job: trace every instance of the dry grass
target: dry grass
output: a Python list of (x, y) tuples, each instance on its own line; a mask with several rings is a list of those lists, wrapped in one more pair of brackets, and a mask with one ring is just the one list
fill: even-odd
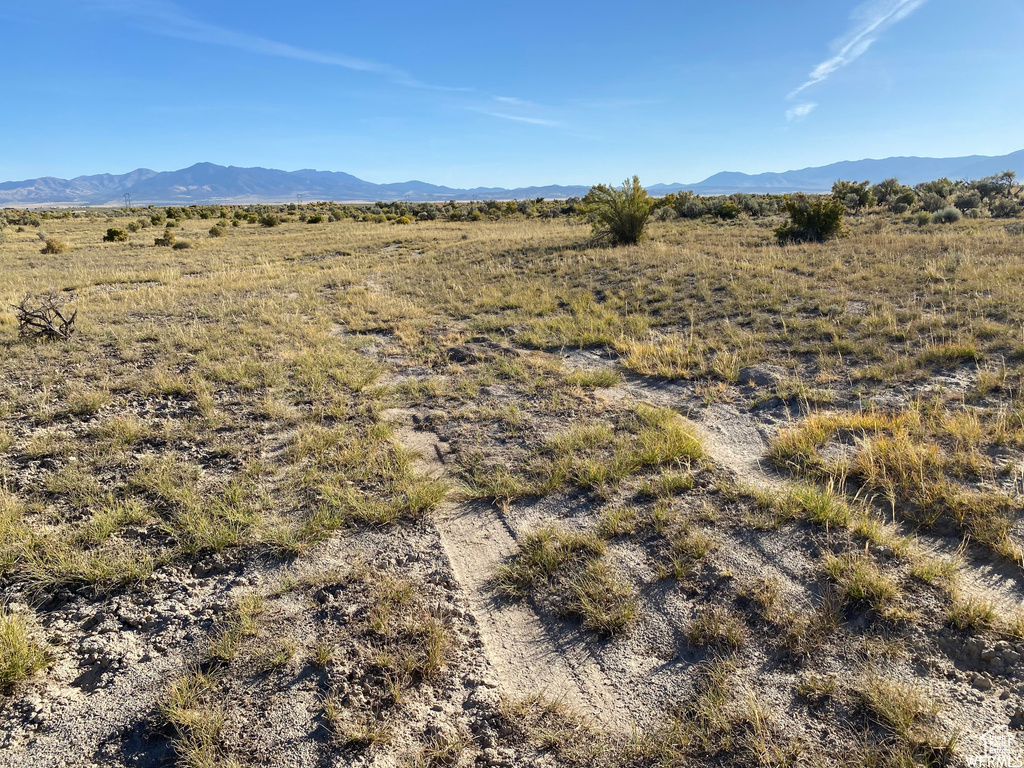
[(685, 631), (689, 642), (696, 646), (711, 646), (734, 651), (742, 647), (745, 641), (745, 634), (743, 622), (739, 615), (727, 608), (720, 606), (713, 606), (699, 612), (690, 623)]
[[(103, 218), (48, 221), (48, 233), (69, 245), (62, 258), (41, 258), (34, 233), (10, 233), (0, 252), (0, 307), (56, 288), (78, 312), (78, 334), (68, 343), (41, 345), (18, 339), (15, 316), (0, 308), (0, 565), (5, 590), (32, 595), (118, 592), (163, 568), (211, 557), (293, 557), (340, 531), (417, 529), (450, 492), (499, 502), (559, 493), (587, 499), (596, 519), (535, 530), (497, 577), (507, 595), (531, 599), (545, 617), (566, 615), (595, 634), (621, 633), (642, 618), (647, 589), (728, 590), (708, 555), (743, 527), (749, 500), (709, 490), (709, 461), (692, 425), (672, 410), (627, 405), (602, 391), (635, 374), (693, 381), (704, 400), (741, 402), (750, 392), (735, 384), (742, 365), (770, 362), (786, 369), (784, 382), (753, 400), (785, 399), (797, 419), (771, 446), (774, 464), (810, 483), (761, 504), (767, 536), (790, 524), (837, 553), (821, 563), (832, 585), (815, 609), (794, 609), (770, 581), (749, 584), (750, 615), (715, 605), (701, 611), (686, 629), (690, 642), (729, 656), (702, 666), (693, 692), (653, 735), (616, 749), (560, 708), (536, 703), (505, 714), (536, 744), (577, 765), (814, 764), (744, 684), (743, 660), (753, 643), (793, 665), (848, 644), (859, 629), (841, 625), (843, 606), (862, 604), (893, 620), (928, 582), (950, 593), (958, 564), (929, 562), (895, 529), (894, 519), (971, 538), (1012, 559), (1021, 554), (1011, 531), (1020, 507), (1013, 488), (1023, 447), (1024, 261), (1018, 243), (995, 221), (969, 221), (943, 228), (908, 228), (889, 216), (854, 217), (849, 238), (824, 245), (777, 246), (770, 221), (655, 222), (648, 243), (614, 250), (589, 246), (586, 226), (569, 221), (419, 222), (402, 228), (370, 223), (240, 225), (211, 238), (208, 221), (182, 219), (175, 237), (199, 246), (181, 251), (151, 246), (155, 230), (145, 230), (130, 243), (102, 243)], [(328, 585), (296, 585), (295, 593), (336, 586), (360, 607), (347, 629), (307, 645), (285, 632), (270, 634), (256, 604), (241, 603), (216, 626), (209, 652), (224, 676), (251, 667), (280, 676), (304, 658), (328, 677), (344, 662), (373, 696), (361, 710), (325, 689), (321, 712), (333, 739), (356, 751), (383, 748), (401, 731), (401, 708), (427, 684), (442, 690), (463, 636), (423, 599), (422, 585), (368, 569)], [(218, 679), (193, 671), (172, 686), (159, 709), (185, 765), (229, 764)], [(858, 682), (856, 699), (890, 741), (848, 753), (855, 759), (939, 754), (927, 703), (895, 682), (874, 677)], [(460, 425), (453, 464), (465, 489), (420, 476), (380, 412), (422, 403)], [(989, 605), (952, 593), (932, 618), (977, 631), (1023, 636), (1020, 617), (993, 617)], [(954, 395), (941, 391), (894, 413), (870, 406), (872, 396), (890, 387), (915, 388), (938, 376), (968, 382)], [(4, 623), (8, 684), (46, 663), (26, 629)], [(539, 352), (593, 345), (619, 355), (620, 370), (568, 371)], [(796, 694), (846, 713), (848, 691), (829, 679), (802, 675)], [(638, 584), (616, 555), (618, 545), (646, 546), (653, 573), (679, 582)], [(457, 364), (448, 351), (480, 335), (517, 350)], [(457, 762), (461, 741), (421, 745), (421, 764)], [(415, 382), (390, 378), (394, 361), (430, 372)], [(699, 493), (722, 518), (700, 511)]]
[(31, 676), (48, 665), (51, 659), (49, 652), (31, 633), (29, 623), (23, 615), (9, 612), (6, 608), (0, 608), (0, 692), (6, 693), (17, 683)]
[[(780, 468), (842, 488), (856, 487), (860, 494), (885, 500), (890, 508), (914, 524), (927, 528), (945, 524), (955, 526), (959, 531), (1010, 560), (1021, 560), (1024, 550), (1009, 534), (1017, 513), (1017, 505), (1012, 496), (999, 488), (1002, 465), (990, 458), (999, 445), (1020, 439), (1006, 434), (1005, 416), (1002, 412), (979, 415), (942, 402), (918, 402), (897, 416), (872, 412), (815, 414), (779, 433), (772, 443), (770, 458)], [(828, 444), (850, 446), (851, 453), (832, 460), (823, 457), (822, 450)], [(845, 515), (835, 506), (831, 511), (823, 509), (816, 516)], [(829, 521), (845, 525), (840, 519)]]
[(180, 764), (188, 768), (229, 768), (240, 764), (226, 753), (222, 741), (222, 736), (226, 715), (219, 701), (215, 678), (196, 670), (190, 670), (173, 682), (161, 699), (158, 706), (158, 716), (161, 722), (173, 731), (173, 742)]

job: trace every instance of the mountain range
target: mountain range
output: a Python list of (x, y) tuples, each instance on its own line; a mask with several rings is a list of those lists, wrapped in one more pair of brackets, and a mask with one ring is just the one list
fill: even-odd
[[(323, 200), (350, 202), (405, 199), (418, 202), (426, 201), (549, 198), (555, 199), (586, 195), (589, 186), (538, 186), (509, 189), (490, 187), (458, 189), (416, 181), (382, 184), (365, 181), (347, 173), (311, 170), (287, 171), (199, 163), (183, 170), (160, 172), (142, 168), (122, 175), (106, 174), (83, 176), (68, 180), (50, 177), (0, 183), (0, 207), (53, 205), (104, 206), (123, 204), (124, 195), (130, 195), (132, 204), (186, 205), (196, 203), (263, 203)], [(648, 187), (650, 193), (658, 196), (687, 189), (699, 194), (826, 192), (837, 178), (879, 181), (893, 176), (910, 185), (942, 177), (953, 179), (974, 179), (1012, 169), (1024, 177), (1024, 149), (1007, 155), (946, 158), (897, 157), (842, 162), (780, 173), (749, 174), (723, 171), (697, 183), (654, 184)]]

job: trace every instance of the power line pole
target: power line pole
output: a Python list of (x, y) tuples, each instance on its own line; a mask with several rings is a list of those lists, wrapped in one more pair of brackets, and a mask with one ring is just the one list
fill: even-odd
[(131, 207), (131, 197), (129, 193), (124, 193), (125, 208), (130, 211)]

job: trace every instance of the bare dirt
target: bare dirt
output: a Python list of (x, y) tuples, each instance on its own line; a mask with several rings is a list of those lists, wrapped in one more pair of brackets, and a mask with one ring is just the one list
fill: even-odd
[[(567, 643), (541, 621), (529, 606), (501, 598), (494, 589), (493, 578), (498, 569), (517, 552), (517, 534), (497, 508), (489, 504), (477, 503), (446, 503), (436, 512), (435, 521), (446, 556), (466, 596), (482, 638), (485, 652), (503, 693), (515, 699), (524, 699), (539, 695), (547, 699), (565, 703), (613, 732), (629, 733), (634, 722), (614, 687), (586, 648)], [(422, 473), (435, 478), (447, 477), (444, 461), (449, 449), (434, 432), (414, 428), (420, 419), (416, 411), (394, 408), (382, 415), (399, 426), (395, 435), (404, 447), (417, 453), (416, 468)]]
[[(827, 586), (819, 565), (823, 553), (849, 545), (843, 534), (793, 522), (774, 528), (750, 525), (751, 503), (721, 491), (731, 485), (783, 493), (790, 483), (765, 465), (769, 438), (788, 417), (788, 407), (748, 408), (749, 391), (731, 391), (709, 404), (691, 385), (623, 374), (622, 383), (586, 394), (564, 418), (611, 416), (639, 401), (673, 409), (699, 425), (710, 466), (697, 471), (695, 489), (672, 500), (715, 543), (706, 559), (678, 581), (659, 574), (658, 541), (642, 535), (611, 539), (607, 559), (636, 592), (639, 619), (627, 632), (609, 639), (596, 637), (537, 600), (511, 601), (495, 593), (493, 575), (514, 557), (525, 534), (549, 522), (574, 530), (590, 530), (605, 510), (634, 502), (634, 488), (599, 497), (572, 490), (499, 504), (467, 499), (454, 456), (479, 449), (512, 466), (519, 442), (558, 430), (554, 416), (532, 414), (530, 398), (503, 382), (487, 385), (469, 407), (524, 410), (526, 423), (506, 432), (468, 427), (444, 396), (425, 397), (422, 405), (384, 410), (379, 417), (395, 426), (395, 441), (414, 455), (415, 472), (451, 484), (450, 500), (414, 526), (339, 533), (285, 564), (249, 554), (210, 558), (191, 569), (166, 570), (146, 590), (96, 602), (71, 597), (47, 615), (49, 641), (68, 645), (44, 680), (28, 685), (1, 715), (5, 733), (0, 765), (157, 765), (174, 760), (173, 747), (154, 712), (169, 683), (201, 657), (234, 600), (251, 591), (270, 596), (258, 644), (220, 686), (227, 711), (222, 742), (242, 764), (407, 766), (441, 737), (462, 744), (463, 764), (503, 766), (563, 765), (547, 750), (523, 739), (503, 711), (504, 702), (540, 697), (563, 703), (617, 744), (658, 723), (665, 713), (693, 698), (699, 672), (720, 652), (687, 639), (687, 627), (710, 606), (745, 606), (750, 587), (767, 580), (775, 584), (783, 607), (810, 615), (821, 605)], [(737, 701), (756, 696), (772, 711), (770, 728), (780, 743), (800, 743), (827, 761), (842, 754), (851, 734), (834, 718), (804, 704), (794, 690), (811, 673), (844, 682), (870, 668), (922, 688), (938, 706), (937, 726), (977, 751), (982, 733), (1006, 723), (1024, 724), (1023, 644), (977, 637), (933, 623), (907, 628), (897, 645), (862, 612), (850, 610), (846, 626), (814, 652), (813, 662), (778, 651), (779, 628), (754, 616), (744, 622), (745, 645), (735, 653)], [(368, 672), (378, 651), (358, 634), (359, 615), (372, 609), (359, 595), (361, 569), (415, 583), (437, 616), (443, 617), (454, 641), (443, 674), (414, 686), (386, 722), (390, 741), (382, 746), (340, 748), (324, 723), (323, 696), (338, 696), (352, 712), (379, 707), (381, 681)], [(1021, 605), (1020, 573), (968, 549), (961, 581), (963, 589), (1007, 609)], [(387, 356), (385, 339), (364, 348), (389, 367), (379, 385), (422, 384), (439, 372)], [(619, 370), (612, 359), (589, 352), (560, 356), (531, 352), (526, 357)], [(873, 728), (851, 689), (822, 706)], [(339, 656), (318, 673), (302, 663), (324, 639), (336, 644)], [(956, 546), (932, 534), (919, 534), (917, 544), (941, 556), (954, 555)], [(516, 351), (481, 344), (480, 357), (459, 363), (464, 369)], [(288, 432), (268, 437), (263, 458), (280, 457), (289, 439)], [(293, 656), (271, 670), (268, 659), (281, 640), (294, 644)], [(916, 585), (908, 598), (935, 612), (936, 595)], [(900, 570), (889, 555), (878, 554), (878, 562)], [(282, 582), (300, 584), (282, 592)]]

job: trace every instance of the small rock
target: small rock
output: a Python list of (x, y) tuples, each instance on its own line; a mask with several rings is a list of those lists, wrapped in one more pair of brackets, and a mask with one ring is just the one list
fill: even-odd
[(978, 638), (973, 638), (965, 642), (964, 649), (969, 655), (976, 656), (980, 654), (984, 648), (984, 641)]
[(979, 674), (975, 674), (972, 684), (975, 689), (982, 691), (987, 691), (991, 690), (993, 686), (991, 680), (984, 676)]

